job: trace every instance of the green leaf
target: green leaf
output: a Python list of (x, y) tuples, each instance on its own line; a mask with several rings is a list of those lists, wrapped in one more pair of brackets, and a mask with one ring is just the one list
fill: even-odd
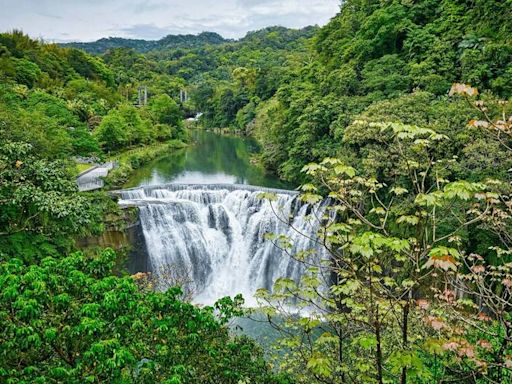
[(369, 335), (367, 336), (361, 336), (355, 339), (353, 343), (354, 343), (360, 346), (364, 349), (371, 349), (377, 346), (377, 341), (374, 335)]
[(259, 199), (273, 201), (277, 201), (278, 199), (277, 194), (268, 192), (262, 192), (257, 195), (258, 200)]
[(346, 175), (351, 178), (353, 178), (356, 174), (355, 168), (341, 164), (334, 167), (334, 171), (336, 175)]
[(400, 216), (397, 220), (396, 222), (400, 224), (401, 223), (405, 223), (409, 224), (413, 226), (417, 225), (419, 222), (419, 218), (416, 216)]
[(312, 184), (305, 184), (301, 186), (300, 189), (305, 192), (316, 192), (318, 190), (317, 187)]
[(324, 199), (323, 198), (322, 196), (310, 193), (305, 193), (300, 196), (300, 199), (304, 202), (312, 205), (317, 203)]
[(378, 215), (384, 216), (386, 214), (386, 210), (384, 208), (380, 207), (377, 207), (370, 210), (370, 213), (376, 213)]
[(278, 292), (289, 291), (295, 290), (297, 286), (294, 280), (287, 278), (278, 278), (274, 284), (274, 290)]
[(441, 206), (442, 204), (442, 194), (438, 191), (428, 194), (418, 194), (415, 199), (415, 204), (422, 206), (428, 207)]
[(390, 191), (395, 194), (399, 196), (404, 194), (408, 193), (408, 190), (404, 188), (400, 187), (395, 187), (390, 190)]
[(472, 198), (476, 193), (481, 192), (487, 187), (481, 183), (473, 183), (465, 181), (458, 181), (451, 183), (447, 184), (444, 188), (444, 197), (449, 198), (447, 199), (459, 198), (466, 201)]
[(314, 354), (313, 357), (308, 360), (307, 367), (309, 369), (315, 374), (324, 377), (331, 377), (332, 373), (332, 370), (330, 366), (330, 360), (323, 355), (319, 354)]

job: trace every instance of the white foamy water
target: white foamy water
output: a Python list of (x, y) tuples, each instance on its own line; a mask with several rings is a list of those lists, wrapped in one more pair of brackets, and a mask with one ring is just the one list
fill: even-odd
[[(270, 289), (277, 278), (286, 277), (299, 280), (304, 271), (304, 265), (296, 261), (264, 237), (268, 233), (287, 235), (292, 244), (289, 254), (314, 248), (320, 218), (324, 209), (321, 204), (313, 206), (300, 203), (296, 193), (282, 190), (269, 190), (277, 194), (277, 201), (272, 202), (260, 198), (261, 191), (270, 191), (264, 188), (230, 185), (169, 185), (145, 187), (122, 191), (120, 204), (139, 205), (141, 222), (149, 256), (150, 270), (157, 275), (168, 267), (191, 277), (195, 303), (211, 304), (222, 297), (242, 293), (248, 306), (255, 305), (254, 293), (260, 288)], [(160, 277), (165, 280), (165, 274)]]

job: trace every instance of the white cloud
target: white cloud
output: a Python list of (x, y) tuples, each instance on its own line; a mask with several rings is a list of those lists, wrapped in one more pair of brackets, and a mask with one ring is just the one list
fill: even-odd
[(125, 28), (121, 28), (121, 32), (122, 31), (130, 37), (133, 38), (152, 40), (156, 40), (169, 33), (169, 28), (162, 28), (157, 26), (153, 24), (137, 24)]
[(133, 5), (133, 9), (136, 14), (139, 13), (148, 12), (163, 11), (167, 8), (167, 4), (164, 2), (140, 1), (142, 2), (137, 3)]
[(35, 37), (42, 37), (49, 40), (66, 40), (89, 41), (111, 36), (152, 39), (157, 39), (171, 33), (198, 33), (204, 31), (215, 31), (226, 37), (235, 38), (243, 36), (246, 32), (273, 25), (280, 25), (296, 28), (314, 24), (324, 24), (338, 11), (340, 0), (189, 0), (15, 0), (0, 0), (1, 17), (0, 26), (1, 31), (20, 29)]

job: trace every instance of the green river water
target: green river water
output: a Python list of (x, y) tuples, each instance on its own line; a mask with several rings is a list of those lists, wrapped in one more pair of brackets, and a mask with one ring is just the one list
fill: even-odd
[(275, 188), (290, 189), (290, 185), (280, 180), (276, 176), (267, 174), (261, 167), (255, 164), (253, 158), (259, 149), (257, 144), (253, 139), (234, 136), (226, 136), (200, 130), (191, 131), (192, 144), (183, 149), (177, 150), (167, 156), (162, 157), (136, 170), (125, 187), (127, 188), (145, 185), (156, 185), (169, 183), (190, 184), (245, 184)]

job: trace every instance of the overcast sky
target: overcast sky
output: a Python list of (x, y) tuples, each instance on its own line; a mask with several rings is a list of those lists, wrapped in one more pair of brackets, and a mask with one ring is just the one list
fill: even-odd
[(0, 31), (4, 32), (14, 29), (21, 29), (30, 36), (58, 42), (73, 41), (91, 41), (110, 36), (149, 39), (158, 39), (168, 34), (199, 33), (203, 31), (215, 31), (228, 38), (242, 37), (246, 32), (269, 26), (280, 25), (294, 28), (317, 24), (324, 25), (339, 9), (340, 0), (0, 0)]

